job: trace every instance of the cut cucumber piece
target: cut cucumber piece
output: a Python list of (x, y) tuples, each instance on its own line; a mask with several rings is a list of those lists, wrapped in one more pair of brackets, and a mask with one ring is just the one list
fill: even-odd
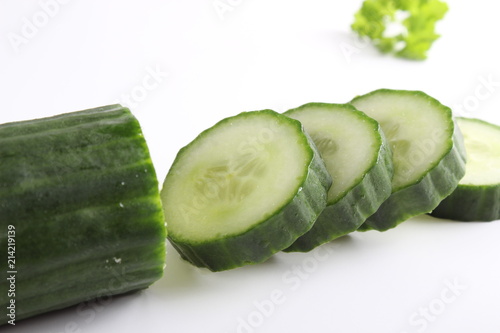
[(316, 145), (334, 182), (328, 193), (328, 204), (310, 231), (296, 240), (286, 251), (309, 251), (322, 244), (357, 230), (364, 221), (377, 210), (380, 205), (391, 195), (391, 181), (393, 172), (391, 151), (386, 144), (384, 136), (378, 122), (348, 104), (310, 103), (288, 111), (284, 114), (300, 121)]
[(381, 231), (387, 230), (414, 216), (430, 212), (457, 187), (459, 181), (465, 174), (465, 154), (462, 137), (453, 122), (451, 110), (435, 99), (420, 91), (410, 91), (382, 89), (354, 98), (351, 102), (354, 106), (379, 122), (389, 142), (393, 153), (394, 175), (392, 185), (392, 194), (381, 206), (379, 210), (367, 220), (360, 230), (374, 229)]
[[(165, 262), (165, 244), (166, 234), (158, 184), (147, 146), (138, 123), (127, 108), (114, 105), (47, 118), (0, 125), (0, 242), (6, 251), (9, 242), (9, 260), (4, 256), (6, 265), (2, 264), (3, 274), (14, 275), (15, 285), (3, 277), (0, 283), (0, 305), (4, 310), (15, 300), (15, 321), (89, 300), (146, 288), (162, 276)], [(13, 319), (3, 313), (0, 324)], [(6, 292), (14, 286), (14, 294)]]
[(270, 110), (243, 113), (223, 120), (201, 134), (179, 152), (166, 178), (161, 192), (170, 240), (182, 257), (197, 266), (219, 271), (264, 261), (275, 253), (288, 247), (300, 236), (309, 230), (326, 205), (327, 191), (331, 184), (331, 179), (319, 154), (299, 122)]
[(457, 123), (463, 134), (467, 157), (466, 173), (453, 193), (442, 201), (439, 205), (431, 214), (436, 217), (465, 221), (491, 221), (500, 219), (500, 127), (482, 120), (467, 118), (457, 118)]

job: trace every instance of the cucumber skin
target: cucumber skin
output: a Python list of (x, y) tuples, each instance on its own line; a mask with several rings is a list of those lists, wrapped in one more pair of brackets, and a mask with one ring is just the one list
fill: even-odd
[[(462, 135), (457, 125), (454, 123), (453, 144), (448, 152), (439, 163), (432, 168), (425, 176), (416, 183), (395, 192), (384, 202), (376, 213), (369, 217), (365, 223), (357, 230), (362, 231), (372, 230), (385, 231), (393, 228), (412, 217), (427, 212), (422, 212), (423, 206), (429, 212), (435, 209), (443, 199), (450, 195), (457, 187), (460, 180), (465, 174), (465, 166), (466, 160), (465, 149)], [(417, 205), (413, 204), (416, 202), (420, 203)]]
[(460, 221), (481, 221), (488, 222), (500, 219), (500, 184), (488, 186), (466, 185), (459, 184), (453, 193), (442, 201), (429, 215), (436, 217)]
[[(8, 225), (15, 225), (16, 255), (16, 321), (101, 297), (109, 301), (110, 296), (145, 288), (162, 276), (165, 262), (165, 244), (166, 232), (156, 176), (139, 124), (129, 110), (118, 105), (104, 107), (65, 114), (49, 118), (0, 125), (0, 211), (1, 243), (6, 242)], [(6, 291), (7, 284), (4, 278), (0, 283), (0, 305), (5, 309), (9, 301)], [(0, 326), (11, 319), (3, 315), (0, 320)]]
[[(288, 121), (298, 126), (303, 134), (311, 153), (311, 161), (308, 166), (308, 171), (301, 186), (291, 201), (279, 210), (279, 212), (244, 233), (206, 242), (195, 242), (191, 243), (185, 240), (177, 240), (170, 232), (168, 239), (184, 260), (188, 261), (197, 267), (206, 268), (214, 272), (229, 270), (246, 265), (264, 262), (276, 253), (288, 247), (300, 236), (310, 230), (319, 215), (327, 205), (327, 192), (333, 182), (312, 140), (299, 122), (293, 119), (286, 117)], [(266, 112), (282, 116), (272, 110), (252, 111), (253, 112)], [(231, 122), (231, 117), (222, 120), (213, 127), (223, 122)], [(203, 136), (205, 132), (202, 132), (198, 137)], [(186, 146), (179, 153), (181, 155)]]
[[(312, 228), (305, 234), (297, 239), (291, 246), (284, 250), (284, 252), (309, 252), (318, 246), (338, 238), (355, 231), (365, 222), (367, 218), (377, 211), (380, 206), (391, 194), (391, 181), (393, 174), (392, 153), (388, 145), (384, 135), (378, 123), (376, 122), (381, 141), (378, 157), (376, 162), (365, 175), (363, 180), (350, 189), (345, 192), (344, 196), (338, 199), (334, 202), (329, 202), (327, 206), (320, 215)], [(343, 105), (343, 106), (352, 108), (353, 112), (361, 112), (348, 104)]]

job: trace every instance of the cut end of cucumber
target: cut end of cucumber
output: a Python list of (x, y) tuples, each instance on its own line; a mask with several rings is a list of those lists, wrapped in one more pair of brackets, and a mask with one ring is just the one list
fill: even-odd
[(397, 91), (386, 89), (381, 89), (356, 98), (351, 102), (355, 107), (377, 120), (380, 124), (389, 142), (393, 155), (394, 165), (393, 192), (413, 184), (415, 180), (424, 177), (428, 170), (434, 167), (449, 150), (452, 144), (453, 124), (451, 120), (451, 110), (435, 99), (419, 91)]
[[(310, 103), (289, 111), (284, 114), (298, 120), (303, 124), (319, 151), (332, 178), (333, 182), (328, 194), (328, 203), (333, 204), (346, 194), (351, 188), (361, 180), (368, 170), (377, 160), (382, 140), (380, 136), (378, 123), (357, 110), (352, 105), (344, 104)], [(342, 127), (338, 124), (348, 124)]]
[[(178, 154), (167, 176), (161, 193), (170, 239), (185, 258), (198, 265), (207, 267), (213, 270), (223, 270), (266, 259), (272, 254), (283, 249), (299, 236), (307, 231), (326, 204), (326, 190), (332, 184), (325, 167), (299, 122), (269, 110), (242, 113), (223, 120), (201, 134)], [(286, 240), (276, 235), (262, 235), (262, 230), (281, 228), (289, 223)], [(243, 243), (252, 238), (257, 244), (251, 247), (254, 252), (232, 243)], [(292, 222), (288, 210), (297, 210)], [(314, 188), (314, 195), (309, 194), (309, 187)], [(308, 201), (313, 197), (317, 202)]]
[(468, 185), (495, 185), (500, 184), (500, 127), (490, 123), (477, 119), (461, 118), (457, 118), (457, 122), (462, 132), (464, 139), (465, 147), (467, 154), (466, 174), (459, 184)]
[(188, 239), (192, 242), (206, 241), (239, 234), (270, 217), (274, 211), (284, 206), (299, 189), (312, 154), (305, 143), (291, 144), (288, 138), (297, 136), (301, 130), (299, 125), (294, 126), (266, 111), (258, 113), (250, 113), (226, 120), (217, 125), (217, 131), (207, 131), (180, 153), (170, 176), (166, 180), (164, 188), (175, 190), (163, 192), (163, 201), (169, 204), (165, 209), (168, 217), (168, 226), (172, 232), (171, 236), (177, 239)]
[(391, 193), (391, 181), (393, 173), (391, 154), (379, 125), (375, 120), (348, 104), (310, 103), (288, 111), (284, 114), (302, 122), (306, 130), (310, 134), (322, 157), (333, 180), (333, 184), (328, 193), (328, 205), (315, 223), (311, 230), (301, 237), (290, 247), (285, 250), (288, 252), (295, 251), (306, 252), (322, 244), (357, 230), (362, 223), (379, 208), (383, 201), (387, 199)]
[(459, 129), (455, 126), (450, 109), (435, 99), (420, 91), (413, 91), (381, 89), (365, 95), (356, 97), (351, 103), (356, 107), (375, 119), (380, 123), (393, 152), (394, 174), (392, 185), (392, 194), (381, 206), (378, 211), (367, 220), (362, 230), (374, 229), (381, 231), (387, 230), (414, 216), (430, 212), (457, 187), (459, 181), (465, 173), (465, 155), (463, 147), (463, 141)]
[(436, 217), (462, 221), (491, 221), (500, 219), (500, 127), (482, 120), (469, 118), (457, 118), (457, 123), (462, 132), (467, 158), (466, 173), (453, 193), (442, 201), (437, 208), (432, 211), (431, 215)]

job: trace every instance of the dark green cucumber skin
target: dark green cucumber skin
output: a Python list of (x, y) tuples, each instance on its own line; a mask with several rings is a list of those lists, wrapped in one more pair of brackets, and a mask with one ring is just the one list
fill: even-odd
[(376, 213), (369, 217), (365, 223), (360, 227), (359, 231), (373, 230), (384, 231), (393, 228), (412, 217), (422, 214), (425, 209), (430, 212), (436, 208), (442, 200), (451, 194), (465, 174), (465, 168), (466, 158), (463, 138), (457, 125), (454, 125), (453, 144), (448, 152), (439, 163), (432, 168), (423, 178), (416, 183), (393, 193), (381, 206)]
[[(307, 232), (313, 225), (319, 215), (325, 207), (327, 202), (327, 192), (333, 182), (311, 138), (307, 135), (298, 121), (286, 117), (288, 121), (299, 127), (304, 136), (303, 140), (307, 140), (307, 146), (310, 150), (311, 156), (307, 174), (303, 180), (302, 186), (298, 190), (291, 201), (283, 207), (275, 214), (244, 233), (205, 242), (194, 242), (178, 239), (170, 232), (168, 238), (175, 249), (180, 253), (181, 257), (198, 267), (207, 268), (214, 272), (229, 270), (246, 265), (264, 262), (276, 253), (288, 247), (300, 236)], [(278, 117), (285, 117), (271, 110), (255, 111), (253, 112), (266, 112), (274, 114)], [(223, 120), (214, 126), (227, 121), (231, 121), (231, 117)], [(186, 146), (179, 153), (181, 155)]]
[[(1, 243), (6, 244), (8, 225), (15, 226), (16, 254), (16, 321), (53, 310), (60, 309), (99, 297), (106, 297), (148, 287), (162, 276), (165, 262), (165, 243), (166, 233), (156, 174), (139, 124), (127, 108), (112, 105), (99, 108), (70, 113), (50, 118), (0, 125), (0, 231)], [(2, 278), (0, 285), (0, 306), (5, 309), (8, 303), (6, 278)], [(3, 254), (2, 270), (5, 275), (7, 259)], [(3, 314), (0, 321), (3, 325), (10, 319)]]
[(435, 217), (460, 221), (481, 221), (488, 222), (500, 219), (500, 184), (492, 185), (467, 185), (459, 184), (453, 193), (442, 201), (430, 214)]
[(283, 114), (293, 117), (294, 113), (310, 106), (315, 106), (332, 107), (344, 109), (350, 112), (357, 112), (366, 116), (365, 121), (371, 121), (375, 130), (378, 131), (380, 139), (379, 143), (380, 147), (377, 160), (367, 172), (362, 180), (350, 189), (346, 191), (344, 195), (333, 202), (328, 202), (327, 206), (318, 218), (311, 229), (305, 234), (297, 239), (291, 246), (284, 250), (286, 252), (307, 252), (312, 250), (318, 246), (343, 236), (349, 233), (356, 231), (367, 218), (372, 215), (391, 194), (391, 182), (393, 174), (392, 153), (388, 145), (378, 122), (368, 117), (362, 112), (356, 109), (351, 104), (339, 104), (309, 103), (297, 108), (288, 111)]

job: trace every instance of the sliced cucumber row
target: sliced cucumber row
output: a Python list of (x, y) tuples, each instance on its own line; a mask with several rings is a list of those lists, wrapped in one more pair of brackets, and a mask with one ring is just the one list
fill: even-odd
[(321, 158), (310, 138), (304, 131), (300, 122), (270, 110), (243, 113), (223, 120), (201, 134), (179, 152), (166, 178), (161, 194), (171, 242), (184, 258), (197, 266), (208, 268), (214, 272), (265, 261), (275, 253), (288, 247), (300, 236), (309, 230), (326, 205), (327, 191), (331, 185), (331, 179)]
[(500, 126), (495, 125), (478, 119), (462, 118), (457, 118), (457, 123), (463, 134), (468, 159), (465, 176), (460, 182), (457, 188), (451, 195), (441, 202), (431, 215), (437, 217), (465, 221), (490, 221), (500, 219)]
[(300, 237), (285, 251), (308, 251), (322, 244), (357, 230), (364, 221), (378, 209), (391, 193), (391, 181), (393, 173), (391, 153), (386, 144), (384, 136), (378, 123), (348, 104), (310, 103), (288, 111), (284, 114), (300, 121), (311, 136), (325, 162), (328, 171), (332, 177), (333, 183), (328, 193), (328, 204), (310, 231)]
[[(414, 216), (433, 211), (432, 215), (458, 219), (499, 219), (500, 176), (499, 171), (500, 131), (494, 125), (484, 130), (481, 121), (458, 120), (465, 130), (466, 138), (479, 137), (468, 143), (472, 160), (477, 159), (470, 167), (469, 174), (456, 189), (465, 174), (465, 147), (460, 130), (453, 120), (451, 110), (432, 97), (420, 91), (380, 89), (354, 99), (348, 104), (309, 103), (280, 115), (270, 110), (247, 112), (223, 120), (204, 132), (179, 152), (167, 176), (161, 193), (170, 241), (183, 258), (197, 266), (219, 271), (264, 261), (277, 252), (309, 251), (322, 244), (357, 230), (387, 230)], [(484, 164), (490, 165), (485, 174), (480, 173)], [(465, 202), (462, 210), (456, 208)]]
[(353, 99), (351, 103), (357, 108), (378, 121), (387, 137), (393, 153), (394, 175), (392, 183), (392, 194), (381, 206), (378, 211), (366, 221), (361, 230), (375, 229), (381, 231), (387, 230), (414, 216), (430, 212), (445, 198), (452, 193), (465, 173), (465, 153), (463, 145), (463, 140), (458, 129), (454, 124), (451, 110), (435, 99), (420, 91), (409, 91), (381, 89)]

